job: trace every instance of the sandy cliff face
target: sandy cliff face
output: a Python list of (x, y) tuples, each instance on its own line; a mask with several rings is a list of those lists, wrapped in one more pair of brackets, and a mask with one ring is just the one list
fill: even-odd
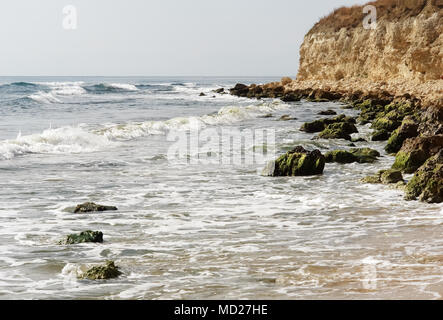
[(300, 66), (297, 80), (337, 80), (353, 78), (372, 81), (400, 80), (417, 81), (421, 82), (431, 80), (443, 79), (443, 0), (379, 0), (372, 3), (377, 9), (377, 26), (375, 30), (367, 30), (362, 26), (365, 15), (361, 6), (339, 9), (316, 24), (305, 37), (300, 53)]

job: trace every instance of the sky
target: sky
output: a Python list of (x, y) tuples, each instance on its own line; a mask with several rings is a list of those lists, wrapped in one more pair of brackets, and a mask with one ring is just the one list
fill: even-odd
[[(306, 1), (286, 0), (110, 0), (0, 0), (0, 76), (293, 76), (297, 73), (299, 58), (299, 49), (305, 35), (318, 20), (336, 8), (346, 5), (363, 4), (368, 0), (310, 0)], [(72, 11), (63, 13), (63, 7), (73, 5), (77, 14), (75, 19)]]

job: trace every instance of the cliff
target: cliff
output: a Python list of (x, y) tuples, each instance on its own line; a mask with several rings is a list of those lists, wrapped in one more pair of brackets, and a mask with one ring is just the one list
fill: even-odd
[[(379, 0), (371, 3), (377, 10), (377, 25), (375, 29), (365, 29), (363, 25), (364, 17), (363, 6), (337, 9), (330, 15), (320, 20), (305, 37), (300, 53), (300, 65), (297, 81), (284, 77), (281, 81), (259, 85), (253, 84), (249, 86), (238, 84), (230, 90), (230, 94), (251, 98), (279, 98), (287, 102), (298, 101), (302, 99), (317, 102), (339, 101), (345, 104), (344, 108), (354, 108), (361, 112), (355, 121), (360, 125), (370, 124), (372, 141), (387, 141), (385, 152), (396, 156), (392, 170), (415, 174), (405, 187), (407, 200), (418, 199), (429, 202), (443, 202), (443, 14), (443, 0)], [(348, 135), (339, 133), (340, 126), (325, 129), (316, 138), (349, 139)]]
[(300, 64), (297, 80), (337, 80), (353, 78), (372, 81), (403, 80), (423, 82), (430, 80), (443, 79), (443, 0), (379, 0), (368, 4), (376, 6), (377, 12), (377, 24), (376, 29), (364, 29), (363, 24), (363, 18), (368, 15), (363, 13), (363, 6), (358, 6), (337, 9), (330, 15), (320, 20), (306, 35), (300, 51)]

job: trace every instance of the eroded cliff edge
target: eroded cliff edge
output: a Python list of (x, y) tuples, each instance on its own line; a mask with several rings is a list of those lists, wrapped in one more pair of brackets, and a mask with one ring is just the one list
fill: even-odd
[(352, 78), (375, 81), (400, 80), (415, 80), (420, 82), (440, 79), (443, 75), (443, 0), (384, 0), (367, 3), (376, 7), (377, 21), (375, 29), (364, 29), (363, 20), (367, 14), (363, 14), (363, 6), (357, 6), (337, 9), (330, 15), (320, 20), (306, 35), (300, 50), (300, 65), (297, 80), (340, 80), (346, 78)]
[(405, 187), (407, 200), (418, 199), (429, 202), (443, 202), (443, 0), (379, 0), (369, 3), (377, 9), (377, 27), (373, 29), (364, 29), (363, 24), (364, 17), (363, 6), (337, 9), (330, 15), (320, 20), (306, 35), (301, 50), (299, 72), (296, 81), (285, 77), (279, 82), (247, 86), (240, 84), (231, 89), (231, 94), (252, 98), (278, 98), (288, 102), (304, 99), (320, 102), (327, 101), (340, 101), (361, 111), (360, 116), (356, 119), (360, 124), (371, 123), (373, 141), (387, 140), (386, 152), (396, 156), (392, 169), (414, 174)]

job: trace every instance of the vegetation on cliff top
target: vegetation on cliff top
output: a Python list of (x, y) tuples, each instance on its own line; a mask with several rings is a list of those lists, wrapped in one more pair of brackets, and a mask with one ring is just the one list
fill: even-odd
[[(377, 9), (377, 18), (384, 18), (391, 21), (395, 21), (399, 19), (419, 15), (425, 9), (426, 5), (429, 5), (430, 13), (437, 12), (441, 6), (441, 1), (437, 0), (378, 0), (367, 3), (367, 5), (374, 5)], [(361, 24), (365, 15), (363, 12), (363, 6), (356, 5), (349, 7), (341, 7), (336, 9), (330, 14), (320, 19), (310, 31), (308, 34), (328, 29), (335, 32), (339, 31), (342, 28), (354, 28)]]

